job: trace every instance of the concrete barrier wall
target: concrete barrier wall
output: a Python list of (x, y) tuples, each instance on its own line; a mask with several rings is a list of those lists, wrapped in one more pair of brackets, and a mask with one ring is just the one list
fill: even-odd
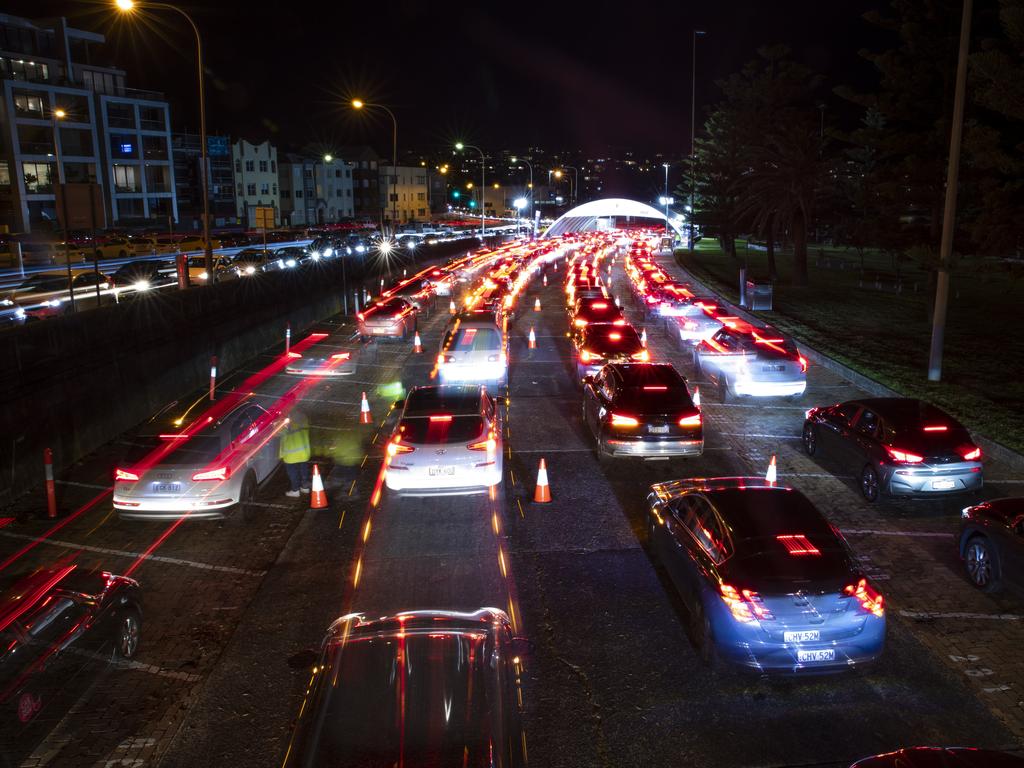
[[(0, 383), (0, 506), (26, 490), (43, 488), (43, 448), (52, 448), (57, 473), (178, 398), (201, 388), (209, 379), (210, 357), (216, 354), (221, 377), (265, 350), (283, 345), (285, 324), (290, 322), (294, 340), (308, 327), (342, 310), (342, 264), (334, 261), (321, 269), (262, 274), (258, 280), (241, 280), (204, 288), (151, 295), (121, 306), (104, 308), (26, 326), (0, 335), (0, 353), (6, 361)], [(369, 276), (360, 264), (346, 264), (350, 313), (353, 293), (365, 284), (372, 293), (380, 278)], [(436, 262), (468, 251), (464, 241), (428, 247), (420, 255), (420, 263)]]

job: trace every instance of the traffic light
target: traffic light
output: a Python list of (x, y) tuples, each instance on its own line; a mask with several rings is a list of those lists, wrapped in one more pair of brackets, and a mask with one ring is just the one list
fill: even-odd
[(474, 200), (470, 200), (468, 204), (469, 207), (471, 208), (475, 208), (476, 206), (476, 201)]
[(460, 191), (456, 189), (452, 192), (452, 196), (454, 199), (458, 199), (462, 196), (461, 195)]

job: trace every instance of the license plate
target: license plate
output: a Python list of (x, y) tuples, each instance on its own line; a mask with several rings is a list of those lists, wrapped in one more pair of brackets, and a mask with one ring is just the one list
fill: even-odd
[(153, 483), (153, 492), (158, 493), (181, 493), (181, 483)]
[(784, 371), (784, 365), (766, 365), (761, 367), (762, 372), (780, 372)]
[(826, 662), (835, 661), (835, 649), (822, 649), (820, 650), (797, 651), (797, 661), (803, 663)]
[(454, 475), (455, 471), (455, 466), (435, 466), (428, 469), (429, 476)]
[(664, 425), (660, 426), (648, 425), (648, 432), (652, 434), (669, 434), (669, 425)]
[(936, 490), (946, 490), (951, 489), (955, 487), (955, 481), (952, 479), (942, 479), (938, 480), (932, 481), (931, 487)]
[(784, 643), (816, 641), (820, 640), (820, 631), (816, 630), (810, 630), (806, 631), (790, 631), (784, 632)]

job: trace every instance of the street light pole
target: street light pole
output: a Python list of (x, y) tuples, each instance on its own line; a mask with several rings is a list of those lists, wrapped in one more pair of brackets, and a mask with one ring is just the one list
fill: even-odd
[(690, 175), (688, 230), (689, 230), (688, 247), (691, 254), (694, 250), (694, 228), (693, 224), (694, 212), (694, 198), (695, 180), (694, 176), (695, 144), (695, 98), (696, 76), (696, 41), (698, 36), (704, 36), (706, 31), (694, 29), (692, 35), (691, 98), (691, 140), (689, 157)]
[(669, 236), (669, 219), (668, 221), (669, 212), (668, 208), (669, 204), (669, 193), (668, 177), (670, 164), (666, 163), (663, 163), (665, 174), (664, 199), (665, 209), (665, 235)]
[(476, 146), (457, 142), (455, 148), (460, 151), (464, 148), (473, 149), (479, 152), (481, 160), (481, 242), (482, 244), (486, 236), (485, 223), (485, 206), (486, 184), (485, 174), (486, 166), (485, 156), (482, 150)]
[(534, 206), (533, 183), (533, 168), (532, 163), (524, 158), (511, 157), (511, 161), (515, 163), (520, 161), (526, 163), (529, 169), (529, 196), (530, 216), (531, 222), (530, 229), (533, 237), (536, 238), (536, 233), (533, 222), (534, 218)]
[[(56, 200), (56, 192), (59, 187), (61, 200), (64, 248), (68, 278), (69, 304), (71, 312), (76, 312), (74, 296), (73, 277), (71, 262), (68, 229), (68, 220), (65, 179), (61, 153), (61, 143), (59, 137), (58, 121), (64, 118), (66, 114), (64, 110), (54, 107), (51, 102), (51, 112), (53, 135), (54, 153), (57, 170), (57, 186), (54, 190)], [(52, 176), (50, 182), (53, 187)]]
[(133, 0), (116, 0), (116, 6), (123, 12), (130, 12), (137, 6), (144, 8), (160, 8), (176, 12), (186, 19), (194, 32), (196, 42), (198, 86), (200, 114), (201, 174), (203, 209), (203, 234), (206, 272), (209, 277), (208, 282), (212, 284), (216, 277), (213, 267), (213, 257), (209, 223), (210, 216), (209, 211), (208, 148), (206, 125), (204, 73), (202, 39), (197, 25), (189, 14), (176, 6), (167, 3), (146, 1), (137, 3)]
[(941, 381), (943, 347), (949, 290), (949, 270), (953, 241), (962, 132), (972, 8), (972, 0), (964, 0), (963, 7), (950, 143), (942, 234), (941, 239), (929, 363), (928, 381)]
[(392, 199), (392, 221), (391, 219), (392, 232), (397, 231), (397, 120), (393, 112), (387, 107), (380, 104), (364, 102), (359, 99), (354, 99), (351, 103), (354, 109), (371, 108), (376, 108), (385, 111), (391, 118), (393, 125), (393, 134), (392, 175), (389, 181), (394, 180), (389, 185), (391, 189), (390, 195)]
[(574, 184), (571, 184), (570, 196), (573, 203), (574, 204), (578, 202), (578, 193), (579, 189), (578, 182), (578, 168), (566, 165), (564, 168), (574, 171)]

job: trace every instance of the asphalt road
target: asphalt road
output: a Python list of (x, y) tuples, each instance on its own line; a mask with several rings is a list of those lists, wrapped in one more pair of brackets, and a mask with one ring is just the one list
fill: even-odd
[[(388, 405), (408, 386), (425, 382), (447, 316), (442, 309), (421, 323), (425, 353), (414, 356), (410, 345), (382, 343), (360, 348), (339, 318), (322, 326), (330, 334), (316, 349), (357, 351), (360, 365), (351, 379), (317, 382), (302, 403), (313, 425), (314, 448), (326, 473), (330, 509), (312, 511), (283, 496), (285, 481), (279, 473), (260, 493), (256, 520), (179, 525), (136, 571), (145, 591), (145, 627), (136, 665), (104, 668), (74, 681), (74, 703), (48, 714), (32, 737), (10, 747), (13, 766), (279, 765), (308, 676), (288, 666), (289, 656), (317, 644), (331, 619), (353, 610), (378, 615), (404, 609), (500, 607), (537, 646), (525, 675), (525, 724), (531, 764), (538, 766), (748, 766), (845, 765), (864, 755), (913, 744), (950, 743), (992, 747), (1020, 747), (1024, 721), (1019, 704), (1024, 613), (1017, 597), (980, 595), (964, 582), (951, 537), (962, 501), (863, 505), (851, 479), (802, 454), (798, 440), (804, 408), (862, 394), (839, 377), (812, 365), (808, 393), (798, 402), (721, 404), (702, 386), (707, 451), (699, 460), (599, 465), (581, 420), (561, 292), (561, 273), (551, 273), (547, 289), (535, 280), (510, 328), (512, 368), (505, 413), (506, 477), (495, 498), (373, 500), (383, 445), (395, 418)], [(890, 604), (888, 650), (874, 669), (849, 675), (777, 681), (709, 671), (702, 666), (686, 633), (687, 614), (645, 547), (644, 500), (650, 483), (681, 476), (763, 474), (771, 455), (778, 455), (780, 481), (801, 488), (846, 534)], [(170, 526), (118, 521), (104, 494), (116, 444), (74, 467), (60, 488), (66, 513), (101, 498), (22, 557), (25, 562), (47, 562), (66, 552), (122, 572)], [(0, 558), (6, 558), (53, 527), (44, 520), (0, 527)], [(646, 323), (653, 359), (668, 359), (689, 377), (690, 359), (654, 322)], [(1021, 480), (1004, 467), (988, 463), (986, 497), (1018, 493)], [(539, 458), (547, 459), (554, 502), (542, 505), (531, 502)], [(280, 358), (278, 348), (231, 375), (224, 386), (241, 386), (246, 377)], [(271, 401), (296, 382), (279, 373), (257, 387), (255, 396)], [(638, 327), (644, 325), (617, 266), (611, 285)], [(358, 425), (359, 394), (370, 397), (374, 424)], [(538, 350), (525, 348), (530, 327), (537, 332)]]

